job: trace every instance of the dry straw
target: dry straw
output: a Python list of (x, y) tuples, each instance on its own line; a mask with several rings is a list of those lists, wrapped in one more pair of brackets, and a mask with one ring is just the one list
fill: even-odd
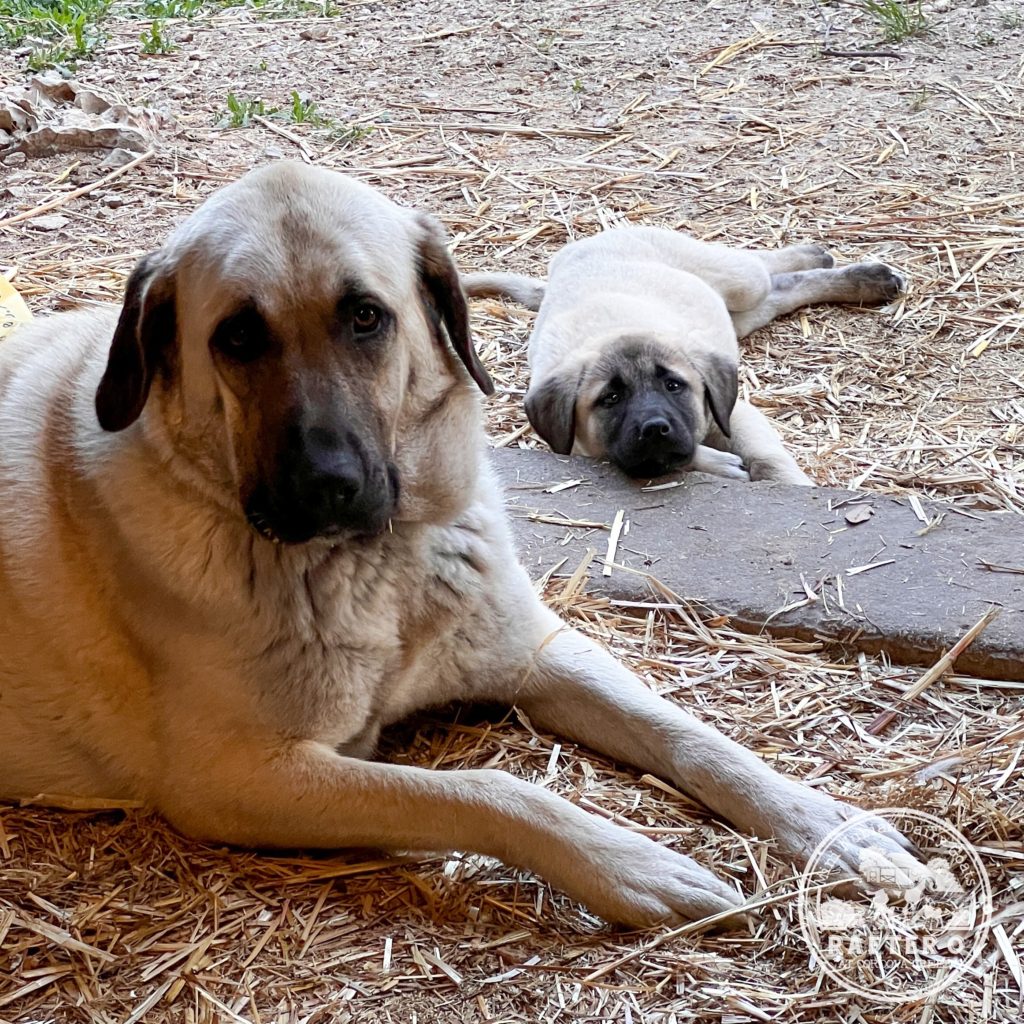
[[(189, 25), (194, 38), (169, 58), (138, 56), (138, 22), (110, 22), (111, 50), (81, 73), (112, 70), (127, 92), (175, 108), (162, 148), (106, 180), (86, 154), (3, 170), (0, 264), (35, 308), (117, 298), (133, 261), (212, 189), (260, 161), (283, 154), (345, 170), (444, 218), (461, 264), (537, 273), (565, 241), (617, 223), (660, 223), (739, 245), (824, 240), (842, 261), (882, 256), (910, 274), (911, 292), (890, 311), (807, 310), (746, 341), (742, 389), (774, 419), (797, 457), (819, 481), (945, 500), (951, 515), (1023, 511), (1024, 363), (1021, 346), (1024, 233), (1024, 63), (1005, 3), (933, 13), (933, 34), (889, 49), (898, 57), (828, 56), (877, 49), (877, 29), (855, 4), (828, 5), (827, 53), (815, 4), (767, 5), (754, 22), (741, 1), (511, 5), (466, 0), (453, 25), (450, 4), (346, 4), (342, 17), (275, 20), (237, 9)], [(262, 855), (189, 842), (140, 810), (69, 811), (0, 807), (0, 1022), (488, 1022), (1007, 1021), (1021, 1018), (1024, 780), (1021, 687), (937, 672), (934, 679), (869, 658), (839, 663), (813, 643), (752, 638), (700, 616), (653, 584), (648, 607), (624, 607), (586, 595), (586, 564), (616, 551), (600, 531), (583, 566), (564, 565), (543, 582), (546, 597), (573, 623), (605, 643), (667, 697), (694, 711), (784, 770), (863, 806), (905, 804), (942, 815), (973, 841), (991, 874), (1000, 919), (983, 965), (938, 1003), (886, 1010), (847, 999), (813, 970), (795, 924), (795, 874), (768, 843), (735, 833), (666, 784), (535, 731), (520, 717), (452, 711), (422, 718), (390, 734), (384, 755), (444, 770), (497, 765), (622, 824), (683, 848), (731, 879), (761, 911), (752, 931), (727, 935), (692, 927), (655, 935), (613, 932), (538, 879), (477, 858), (427, 856), (397, 862), (374, 853)], [(522, 413), (529, 312), (484, 301), (474, 307), (476, 339), (499, 388), (486, 413), (493, 443), (536, 446)], [(294, 87), (310, 90), (335, 129), (265, 119), (244, 131), (213, 131), (228, 91), (284, 99)], [(43, 231), (38, 213), (59, 208), (67, 226)]]

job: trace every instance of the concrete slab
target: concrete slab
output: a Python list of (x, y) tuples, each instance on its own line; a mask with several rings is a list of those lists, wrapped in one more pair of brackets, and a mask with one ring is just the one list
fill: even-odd
[[(994, 604), (1001, 611), (956, 663), (959, 672), (997, 679), (1024, 680), (1024, 519), (1009, 513), (963, 514), (923, 500), (918, 507), (932, 526), (928, 529), (908, 499), (826, 488), (806, 488), (728, 481), (699, 474), (681, 474), (679, 486), (646, 491), (605, 464), (538, 451), (498, 449), (490, 455), (506, 490), (521, 558), (535, 579), (560, 564), (557, 575), (571, 575), (592, 547), (599, 552), (589, 567), (588, 592), (627, 602), (664, 602), (645, 576), (614, 567), (609, 577), (602, 573), (611, 527), (620, 509), (629, 528), (620, 536), (614, 561), (655, 578), (686, 602), (728, 618), (739, 630), (830, 642), (852, 650), (885, 654), (897, 664), (931, 664)], [(570, 480), (576, 485), (552, 491)]]

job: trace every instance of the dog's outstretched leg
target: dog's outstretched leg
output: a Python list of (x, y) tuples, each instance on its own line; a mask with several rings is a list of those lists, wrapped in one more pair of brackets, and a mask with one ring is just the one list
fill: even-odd
[(825, 268), (772, 274), (771, 288), (766, 298), (753, 309), (742, 312), (733, 312), (732, 317), (738, 338), (743, 338), (778, 317), (808, 305), (843, 303), (869, 306), (885, 304), (894, 300), (905, 289), (905, 279), (890, 267), (880, 263), (863, 263), (837, 268)]
[[(642, 835), (586, 812), (543, 788), (498, 770), (446, 771), (372, 762), (341, 756), (325, 743), (264, 736), (234, 737), (183, 735), (183, 771), (169, 767), (159, 807), (173, 823), (187, 833), (204, 839), (261, 847), (375, 847), (396, 850), (466, 851), (490, 855), (511, 865), (532, 870), (609, 921), (639, 927), (700, 918), (729, 911), (741, 902), (739, 892), (691, 859)], [(529, 600), (536, 601), (524, 577)]]
[(725, 438), (717, 428), (712, 428), (709, 440), (715, 445), (738, 456), (752, 481), (769, 481), (804, 486), (813, 486), (813, 481), (806, 475), (786, 448), (771, 421), (757, 408), (744, 401), (737, 401), (730, 418), (730, 438)]
[[(550, 629), (538, 648), (535, 665), (515, 699), (534, 725), (575, 739), (589, 747), (666, 779), (741, 829), (775, 841), (779, 852), (803, 864), (822, 840), (859, 811), (823, 793), (781, 775), (752, 753), (654, 693), (632, 673), (585, 636), (564, 626), (552, 613), (547, 613)], [(927, 869), (910, 854), (911, 845), (882, 819), (867, 818), (862, 827), (843, 834), (834, 847), (836, 871), (856, 878), (870, 861), (861, 857), (870, 850), (901, 881), (927, 877)]]

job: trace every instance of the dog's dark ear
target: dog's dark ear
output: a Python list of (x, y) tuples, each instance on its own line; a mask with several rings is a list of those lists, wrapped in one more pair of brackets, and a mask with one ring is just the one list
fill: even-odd
[(536, 386), (531, 385), (526, 396), (525, 405), (527, 416), (535, 432), (558, 454), (570, 454), (574, 445), (576, 408), (582, 373), (575, 370), (551, 375)]
[(470, 333), (468, 308), (455, 264), (448, 252), (443, 228), (433, 218), (419, 213), (417, 219), (422, 230), (419, 251), (420, 276), (436, 317), (443, 323), (452, 347), (475, 382), (485, 395), (494, 394), (494, 384), (475, 351)]
[(125, 429), (138, 419), (146, 402), (158, 364), (173, 341), (176, 332), (173, 281), (158, 272), (158, 255), (152, 253), (140, 259), (127, 282), (123, 306), (110, 348), (106, 368), (96, 392), (95, 407), (100, 425), (105, 430), (113, 432)]
[(730, 437), (730, 418), (738, 396), (738, 367), (734, 361), (713, 354), (704, 361), (702, 376), (705, 384), (705, 393), (714, 421), (725, 436)]

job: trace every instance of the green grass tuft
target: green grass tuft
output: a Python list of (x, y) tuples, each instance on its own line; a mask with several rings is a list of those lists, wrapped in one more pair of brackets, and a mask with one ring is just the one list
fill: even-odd
[(924, 34), (929, 26), (922, 5), (922, 0), (862, 0), (862, 5), (874, 18), (883, 32), (885, 41), (892, 43), (900, 42), (907, 38)]

